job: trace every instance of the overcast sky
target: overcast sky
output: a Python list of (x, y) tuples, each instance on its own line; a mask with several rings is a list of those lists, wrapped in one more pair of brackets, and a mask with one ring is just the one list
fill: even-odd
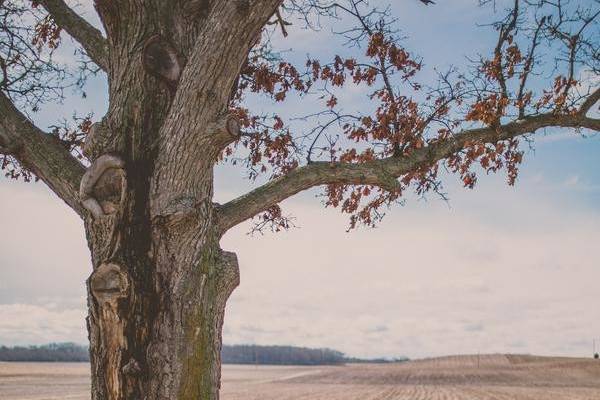
[[(426, 201), (409, 196), (406, 206), (392, 209), (379, 228), (345, 232), (349, 220), (336, 210), (324, 209), (312, 190), (283, 203), (284, 212), (295, 215), (298, 228), (285, 233), (249, 236), (247, 224), (234, 229), (222, 240), (222, 248), (237, 252), (241, 266), (241, 284), (229, 301), (224, 330), (224, 343), (285, 344), (334, 348), (354, 356), (400, 356), (419, 357), (461, 353), (500, 352), (590, 356), (593, 338), (600, 338), (600, 309), (597, 305), (600, 276), (600, 137), (583, 138), (569, 131), (552, 131), (540, 136), (527, 156), (516, 188), (505, 185), (505, 175), (482, 176), (475, 191), (462, 189), (453, 176), (445, 184), (451, 200), (448, 204), (433, 197)], [(56, 341), (86, 342), (85, 321), (86, 310), (84, 281), (92, 271), (81, 221), (41, 184), (17, 183), (0, 178), (0, 345), (38, 344)], [(473, 7), (476, 1), (438, 1), (438, 5), (426, 8), (407, 0), (395, 7), (401, 29), (409, 36), (407, 47), (423, 56), (427, 65), (460, 65), (465, 55), (491, 48), (490, 37), (474, 25), (486, 12)], [(57, 115), (69, 118), (74, 109), (82, 113), (92, 109), (98, 119), (106, 110), (106, 89), (101, 77), (91, 82), (86, 100), (71, 95), (63, 105), (46, 106), (35, 118), (42, 128), (56, 122)], [(225, 201), (250, 187), (232, 167), (219, 167), (216, 176), (217, 201)], [(300, 55), (324, 53), (326, 30), (318, 34), (295, 30), (282, 46), (295, 49)], [(351, 91), (346, 99), (364, 100)]]

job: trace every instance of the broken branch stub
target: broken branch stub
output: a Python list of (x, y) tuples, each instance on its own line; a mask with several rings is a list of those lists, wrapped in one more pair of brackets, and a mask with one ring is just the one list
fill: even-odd
[(233, 114), (227, 114), (214, 122), (208, 127), (208, 131), (214, 136), (223, 148), (235, 141), (239, 139), (241, 135), (241, 125), (238, 117)]
[(146, 71), (169, 84), (170, 88), (176, 86), (182, 71), (184, 62), (174, 47), (159, 35), (154, 35), (146, 41), (143, 51), (143, 61)]
[(92, 274), (90, 280), (90, 285), (91, 291), (95, 298), (100, 304), (104, 304), (108, 303), (112, 304), (116, 304), (116, 301), (127, 296), (128, 293), (129, 283), (126, 272), (118, 265), (114, 263), (106, 263), (99, 266)]
[(103, 155), (96, 159), (93, 163), (86, 171), (80, 183), (80, 198), (84, 207), (96, 218), (116, 213), (121, 205), (126, 191), (126, 175), (124, 169), (124, 162), (118, 157), (114, 155)]

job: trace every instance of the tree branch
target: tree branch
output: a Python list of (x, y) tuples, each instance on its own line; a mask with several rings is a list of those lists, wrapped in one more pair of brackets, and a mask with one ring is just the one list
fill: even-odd
[(528, 117), (503, 125), (498, 129), (488, 127), (466, 130), (450, 138), (439, 141), (417, 150), (405, 156), (391, 157), (361, 164), (315, 162), (299, 168), (217, 208), (219, 232), (224, 233), (231, 228), (291, 196), (315, 186), (330, 184), (375, 185), (389, 191), (395, 190), (398, 186), (397, 178), (425, 166), (434, 164), (448, 157), (466, 147), (471, 143), (494, 143), (512, 138), (547, 127), (561, 127), (584, 128), (600, 131), (600, 119), (587, 118), (584, 114), (562, 115), (548, 113)]
[(21, 113), (15, 108), (10, 99), (0, 92), (0, 145), (4, 148), (10, 150), (10, 154), (14, 157), (25, 167), (30, 170), (53, 190), (63, 200), (80, 215), (84, 214), (78, 195), (80, 181), (85, 170), (82, 164), (78, 162), (60, 142), (54, 137), (41, 131), (35, 126)]
[[(161, 180), (161, 184), (153, 186), (160, 189), (153, 204), (153, 213), (160, 215), (170, 202), (177, 198), (186, 197), (198, 197), (204, 172), (209, 170), (208, 164), (212, 165), (223, 148), (223, 142), (210, 127), (227, 110), (232, 88), (236, 80), (252, 46), (259, 42), (262, 29), (280, 5), (283, 0), (259, 0), (245, 3), (252, 4), (249, 8), (238, 6), (245, 1), (221, 1), (213, 3), (212, 10), (199, 35), (194, 48), (182, 72), (169, 113), (160, 131), (158, 158), (154, 175), (155, 180)], [(193, 157), (173, 157), (175, 149), (185, 149), (190, 155), (202, 152), (204, 158)], [(204, 104), (199, 110), (198, 104)]]
[(587, 97), (580, 107), (579, 112), (582, 116), (585, 116), (590, 111), (593, 106), (597, 104), (600, 100), (600, 87), (599, 87)]
[(108, 47), (106, 39), (102, 36), (101, 32), (86, 21), (69, 7), (63, 0), (41, 0), (40, 2), (52, 17), (56, 23), (77, 41), (81, 44), (92, 61), (105, 71), (108, 67)]

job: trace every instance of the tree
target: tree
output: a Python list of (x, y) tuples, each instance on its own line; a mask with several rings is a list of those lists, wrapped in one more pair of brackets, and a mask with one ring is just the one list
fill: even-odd
[[(254, 0), (94, 1), (105, 33), (95, 28), (61, 0), (0, 0), (0, 150), (3, 168), (9, 177), (42, 180), (83, 219), (94, 268), (88, 281), (89, 329), (93, 399), (217, 399), (220, 383), (221, 330), (226, 301), (239, 282), (237, 256), (220, 248), (219, 240), (230, 228), (256, 216), (254, 229), (284, 229), (290, 225), (277, 203), (308, 188), (324, 186), (325, 204), (350, 214), (350, 228), (378, 223), (385, 208), (399, 202), (406, 191), (442, 193), (440, 169), (458, 173), (466, 187), (474, 187), (479, 172), (507, 171), (509, 185), (514, 183), (523, 154), (518, 140), (548, 127), (600, 131), (600, 120), (592, 114), (599, 99), (598, 1), (537, 0), (479, 1), (491, 10), (509, 7), (490, 27), (498, 33), (489, 55), (482, 55), (468, 71), (450, 70), (440, 74), (436, 85), (423, 85), (416, 80), (423, 63), (403, 48), (390, 9), (373, 7), (363, 0)], [(348, 45), (362, 49), (357, 57), (333, 56), (331, 63), (309, 58), (304, 66), (294, 66), (271, 48), (269, 39), (274, 33), (287, 36), (291, 19), (300, 20), (307, 26), (350, 18), (354, 22), (340, 33)], [(83, 87), (87, 75), (105, 72), (109, 83), (109, 112), (94, 124), (89, 116), (78, 119), (78, 127), (58, 126), (48, 133), (35, 126), (29, 117), (46, 101), (56, 101), (67, 86)], [(250, 178), (267, 175), (268, 182), (226, 204), (213, 203), (213, 167), (220, 161), (247, 168)], [(267, 95), (280, 107), (293, 94), (324, 103), (321, 111), (304, 117), (299, 133), (278, 114), (253, 115), (246, 105), (248, 96)], [(350, 84), (368, 88), (372, 110), (343, 113), (336, 93)], [(81, 45), (76, 72), (51, 58), (65, 31)]]

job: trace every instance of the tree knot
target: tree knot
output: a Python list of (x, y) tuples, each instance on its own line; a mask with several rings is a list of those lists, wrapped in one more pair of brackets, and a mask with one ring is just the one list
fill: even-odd
[(126, 175), (124, 169), (124, 161), (116, 155), (105, 154), (99, 157), (86, 171), (80, 182), (80, 199), (84, 207), (92, 214), (94, 218), (98, 218), (115, 213), (123, 204), (126, 191)]
[(145, 42), (143, 50), (143, 64), (146, 71), (165, 82), (173, 90), (176, 88), (182, 71), (185, 64), (185, 59), (178, 52), (171, 43), (158, 34), (151, 37)]
[(220, 151), (241, 137), (241, 124), (239, 119), (234, 113), (226, 113), (218, 118), (207, 126), (206, 131), (219, 148)]
[(90, 278), (90, 287), (92, 293), (98, 302), (103, 304), (110, 303), (114, 303), (118, 300), (127, 296), (129, 287), (129, 280), (127, 274), (122, 267), (114, 263), (106, 263), (99, 266), (92, 274)]

